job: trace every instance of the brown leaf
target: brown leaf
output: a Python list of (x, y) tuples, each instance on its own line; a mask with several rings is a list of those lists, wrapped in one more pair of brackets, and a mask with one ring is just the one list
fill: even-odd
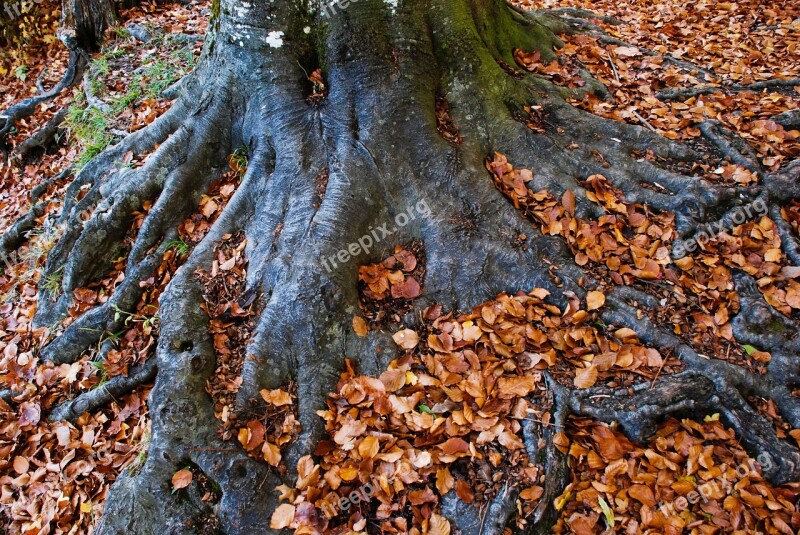
[(454, 486), (455, 482), (454, 478), (447, 467), (437, 470), (436, 479), (436, 485), (440, 495), (443, 496), (449, 492)]
[(586, 297), (587, 306), (587, 310), (590, 311), (596, 310), (602, 307), (605, 303), (606, 297), (602, 292), (598, 291), (589, 291)]
[(574, 381), (575, 387), (582, 389), (589, 388), (596, 383), (598, 375), (598, 370), (596, 365), (592, 365), (587, 368), (579, 369), (576, 370), (576, 375)]
[(622, 459), (624, 455), (624, 451), (622, 445), (617, 439), (613, 431), (604, 426), (600, 425), (594, 427), (592, 433), (593, 438), (599, 447), (599, 453), (607, 462)]
[(274, 512), (270, 521), (270, 529), (284, 529), (289, 527), (294, 520), (296, 509), (294, 505), (290, 504), (281, 504)]
[(363, 459), (370, 459), (376, 456), (380, 450), (380, 444), (379, 439), (375, 436), (370, 435), (366, 437), (360, 442), (358, 447), (358, 451), (362, 458)]
[(561, 202), (565, 209), (570, 215), (574, 215), (576, 206), (576, 200), (575, 195), (573, 191), (568, 189), (564, 193), (562, 197)]
[(421, 289), (419, 283), (412, 277), (407, 277), (404, 281), (391, 287), (391, 294), (394, 299), (401, 298), (413, 299), (419, 297), (421, 293)]
[(280, 463), (282, 456), (279, 447), (267, 441), (263, 443), (262, 449), (262, 453), (265, 461), (273, 467), (277, 467)]
[(366, 423), (359, 421), (349, 420), (335, 433), (334, 440), (338, 445), (343, 445), (363, 434), (366, 431), (367, 427)]
[(633, 498), (650, 507), (655, 506), (656, 502), (652, 490), (648, 487), (644, 485), (632, 485), (628, 490), (628, 494)]
[(16, 473), (20, 475), (27, 473), (29, 468), (29, 461), (24, 457), (20, 456), (16, 456), (13, 461), (13, 467)]
[(188, 486), (192, 482), (193, 476), (192, 472), (187, 469), (182, 469), (175, 473), (172, 478), (172, 485), (175, 490), (182, 489)]
[(457, 437), (454, 437), (449, 439), (445, 442), (439, 445), (442, 450), (443, 454), (448, 455), (452, 455), (460, 453), (469, 453), (470, 449), (468, 443), (462, 439)]
[(498, 380), (498, 387), (503, 397), (510, 397), (515, 396), (522, 397), (526, 396), (535, 389), (536, 379), (533, 375), (521, 376), (503, 377)]
[(455, 491), (457, 496), (463, 501), (468, 504), (472, 503), (474, 501), (475, 497), (470, 484), (463, 480), (460, 479), (455, 482)]
[(444, 517), (435, 513), (430, 516), (429, 527), (426, 535), (450, 535), (451, 531), (451, 527), (449, 521)]
[(359, 337), (365, 337), (368, 333), (368, 329), (366, 321), (362, 317), (358, 316), (354, 316), (352, 321), (352, 325), (355, 332)]
[(419, 336), (415, 331), (408, 329), (403, 330), (399, 331), (393, 335), (393, 339), (397, 345), (404, 349), (408, 349), (409, 350), (415, 348), (418, 344), (419, 340)]
[(260, 395), (264, 401), (274, 406), (279, 407), (293, 404), (292, 396), (289, 393), (279, 389), (274, 390), (261, 390)]
[(520, 494), (520, 498), (527, 501), (535, 501), (539, 499), (543, 494), (544, 489), (540, 486), (534, 486), (524, 489)]

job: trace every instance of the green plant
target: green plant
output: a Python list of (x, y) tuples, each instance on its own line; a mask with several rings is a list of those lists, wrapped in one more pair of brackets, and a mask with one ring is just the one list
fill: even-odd
[(93, 106), (83, 107), (78, 103), (69, 108), (64, 124), (65, 128), (74, 136), (82, 151), (75, 163), (78, 168), (82, 168), (98, 154), (106, 148), (114, 141), (114, 137), (108, 131), (108, 120), (103, 111)]
[(165, 246), (166, 250), (175, 250), (179, 256), (185, 255), (190, 251), (190, 247), (184, 240), (179, 238), (180, 239), (173, 240), (166, 243)]
[(97, 76), (106, 76), (110, 74), (110, 66), (108, 61), (109, 57), (105, 54), (93, 60), (91, 64), (91, 72)]
[(132, 83), (132, 87), (124, 94), (111, 100), (111, 108), (113, 113), (117, 114), (121, 112), (125, 109), (135, 104), (138, 99), (143, 95), (139, 86), (134, 86)]
[(159, 59), (149, 64), (144, 67), (144, 77), (148, 80), (145, 95), (149, 98), (158, 98), (162, 92), (176, 82), (180, 77), (174, 66)]
[(122, 26), (115, 26), (114, 25), (113, 30), (117, 38), (124, 40), (129, 38), (131, 34), (130, 35), (130, 31), (126, 28)]
[(60, 271), (58, 272), (52, 273), (46, 277), (43, 283), (42, 288), (50, 294), (54, 296), (60, 295), (62, 290), (61, 286), (63, 277), (62, 273)]
[(93, 367), (100, 372), (100, 382), (94, 386), (94, 389), (100, 388), (107, 383), (109, 379), (106, 366), (104, 362), (100, 361), (89, 361), (89, 365)]
[(238, 175), (244, 175), (249, 164), (249, 148), (243, 145), (236, 149), (229, 159), (230, 166)]
[(26, 65), (19, 65), (14, 70), (14, 74), (20, 81), (25, 82), (27, 78), (27, 74), (29, 71), (29, 67)]
[(156, 310), (156, 312), (151, 316), (135, 313), (131, 313), (121, 309), (116, 305), (112, 305), (115, 312), (114, 322), (118, 322), (125, 318), (123, 324), (127, 327), (132, 322), (140, 322), (145, 330), (155, 327), (157, 327), (160, 317), (157, 311), (157, 306), (153, 305), (148, 305), (144, 308), (151, 308)]

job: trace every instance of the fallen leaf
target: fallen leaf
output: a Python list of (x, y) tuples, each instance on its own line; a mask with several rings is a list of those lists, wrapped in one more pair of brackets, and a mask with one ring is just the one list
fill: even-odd
[(192, 472), (187, 469), (182, 469), (175, 473), (172, 478), (172, 483), (173, 489), (177, 490), (182, 489), (186, 487), (192, 482), (193, 476)]

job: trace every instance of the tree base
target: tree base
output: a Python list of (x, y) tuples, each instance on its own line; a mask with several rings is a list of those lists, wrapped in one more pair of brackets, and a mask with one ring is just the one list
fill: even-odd
[[(224, 12), (207, 41), (201, 64), (185, 84), (182, 97), (166, 115), (102, 154), (74, 177), (61, 216), (66, 232), (49, 257), (45, 274), (63, 273), (60, 295), (41, 289), (38, 325), (51, 325), (63, 318), (77, 289), (108, 272), (125, 239), (135, 211), (153, 202), (129, 255), (125, 278), (108, 301), (79, 318), (41, 352), (58, 363), (74, 361), (105, 332), (118, 331), (117, 310), (132, 310), (180, 226), (227, 165), (227, 156), (243, 145), (249, 149), (249, 166), (237, 191), (204, 240), (197, 245), (162, 297), (156, 384), (150, 399), (153, 432), (147, 459), (138, 473), (122, 475), (113, 488), (99, 533), (211, 532), (268, 533), (268, 520), (279, 504), (274, 487), (295, 484), (297, 461), (313, 452), (326, 431), (318, 412), (336, 387), (345, 357), (355, 362), (361, 373), (378, 377), (398, 355), (388, 333), (356, 337), (351, 326), (359, 307), (358, 267), (382, 259), (397, 246), (418, 241), (424, 249), (424, 293), (412, 303), (416, 312), (436, 303), (451, 311), (468, 310), (500, 293), (546, 287), (552, 303), (563, 309), (599, 282), (560, 238), (537, 233), (525, 220), (529, 192), (547, 190), (556, 198), (574, 192), (574, 218), (600, 218), (608, 214), (585, 187), (584, 179), (601, 174), (631, 202), (675, 214), (677, 234), (690, 238), (702, 223), (724, 219), (731, 209), (760, 199), (773, 205), (795, 194), (798, 165), (764, 179), (764, 186), (742, 193), (667, 170), (634, 155), (648, 151), (667, 161), (690, 162), (701, 156), (646, 129), (603, 120), (571, 107), (563, 98), (603, 89), (598, 82), (573, 90), (509, 69), (518, 48), (551, 58), (564, 22), (551, 16), (523, 17), (498, 2), (441, 0), (397, 10), (370, 2), (353, 4), (345, 17), (330, 20), (322, 54), (313, 40), (323, 34), (313, 16), (285, 7), (270, 7), (282, 30), (249, 10)], [(763, 377), (732, 364), (702, 358), (684, 342), (641, 316), (641, 307), (658, 308), (651, 296), (620, 285), (609, 296), (604, 322), (634, 329), (645, 344), (678, 354), (687, 371), (624, 391), (609, 389), (572, 390), (557, 382), (549, 382), (555, 427), (525, 429), (525, 443), (545, 445), (535, 450), (545, 476), (543, 499), (526, 531), (545, 533), (556, 519), (552, 504), (567, 482), (566, 459), (553, 442), (569, 413), (618, 422), (631, 438), (644, 441), (667, 414), (719, 413), (754, 453), (769, 455), (775, 468), (766, 474), (775, 483), (800, 479), (800, 455), (748, 401), (749, 394), (773, 400), (788, 423), (800, 428), (800, 408), (791, 391), (797, 385), (796, 327), (766, 304), (748, 276), (735, 279), (742, 312), (734, 322), (737, 339), (772, 352), (773, 360)], [(242, 367), (237, 403), (244, 407), (263, 390), (297, 383), (297, 413), (303, 431), (282, 454), (288, 472), (282, 475), (218, 436), (214, 405), (205, 388), (218, 362), (197, 272), (211, 270), (220, 242), (242, 230), (246, 238), (246, 288), (259, 312)], [(461, 533), (502, 533), (516, 509), (512, 495), (498, 495), (485, 516), (448, 494), (441, 511)], [(536, 172), (528, 182), (494, 184), (486, 176), (486, 158), (501, 150), (514, 165)], [(220, 489), (209, 503), (198, 484), (173, 494), (170, 476), (188, 465)], [(548, 128), (542, 133), (526, 125), (525, 108), (536, 107)], [(325, 96), (302, 75), (325, 64)], [(131, 170), (120, 163), (126, 153), (149, 155), (142, 166)], [(431, 214), (411, 219), (412, 208), (425, 205)], [(412, 329), (419, 324), (413, 312), (399, 319)], [(437, 101), (449, 104), (449, 114), (437, 113)], [(783, 240), (788, 254), (797, 241)]]

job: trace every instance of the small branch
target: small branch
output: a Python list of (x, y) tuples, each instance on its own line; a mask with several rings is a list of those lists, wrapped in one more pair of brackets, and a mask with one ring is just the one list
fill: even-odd
[(614, 61), (610, 54), (606, 50), (606, 55), (616, 81), (619, 85), (620, 79), (619, 74)]
[(645, 126), (650, 130), (653, 132), (658, 133), (658, 130), (655, 128), (643, 117), (635, 110), (632, 110), (632, 114)]

